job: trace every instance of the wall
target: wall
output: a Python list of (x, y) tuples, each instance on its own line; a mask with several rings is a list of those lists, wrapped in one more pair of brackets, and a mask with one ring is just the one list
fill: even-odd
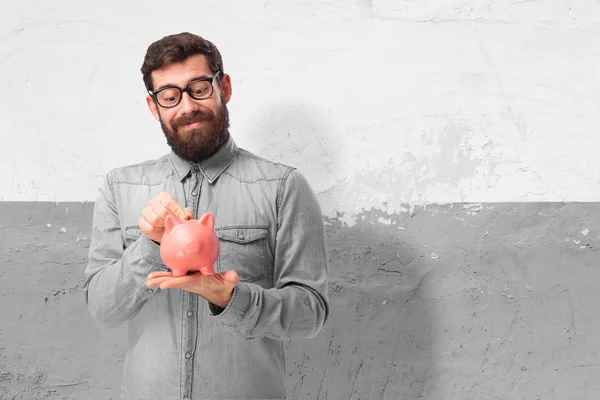
[(331, 320), (315, 340), (288, 342), (288, 398), (394, 399), (398, 398), (457, 399), (585, 399), (599, 397), (596, 305), (599, 301), (596, 272), (600, 166), (595, 151), (600, 114), (597, 73), (600, 68), (600, 3), (594, 1), (488, 3), (473, 1), (297, 1), (288, 6), (264, 0), (199, 3), (179, 0), (88, 3), (29, 0), (5, 6), (0, 17), (0, 244), (0, 398), (30, 399), (117, 398), (123, 357), (124, 331), (99, 329), (86, 311), (81, 293), (95, 194), (102, 178), (109, 168), (163, 155), (168, 150), (162, 133), (146, 108), (139, 69), (147, 44), (167, 34), (188, 30), (205, 36), (219, 46), (233, 83), (232, 132), (238, 144), (267, 158), (299, 166), (319, 195), (327, 225), (330, 262)]

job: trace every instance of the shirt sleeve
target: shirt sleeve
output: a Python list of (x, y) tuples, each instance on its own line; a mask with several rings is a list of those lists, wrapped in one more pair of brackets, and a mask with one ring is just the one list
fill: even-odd
[(145, 286), (148, 274), (154, 271), (167, 271), (160, 256), (160, 246), (141, 234), (137, 240), (126, 247), (119, 218), (114, 192), (112, 187), (109, 172), (105, 179), (94, 206), (92, 233), (87, 265), (85, 271), (85, 281), (84, 290), (86, 303), (93, 317), (101, 324), (108, 327), (116, 327), (136, 315), (143, 305), (156, 291)]
[(316, 196), (305, 178), (294, 168), (283, 181), (278, 200), (279, 206), (274, 267), (274, 288), (267, 289), (252, 283), (240, 282), (233, 291), (233, 297), (225, 310), (209, 304), (213, 318), (220, 320), (226, 328), (239, 337), (249, 340), (265, 337), (277, 339), (311, 338), (317, 335), (327, 320), (329, 313), (327, 290), (328, 259), (323, 216)]

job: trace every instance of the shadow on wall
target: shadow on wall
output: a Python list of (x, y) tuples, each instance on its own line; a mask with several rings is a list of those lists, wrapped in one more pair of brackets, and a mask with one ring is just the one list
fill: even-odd
[(333, 130), (332, 124), (328, 121), (326, 113), (303, 100), (290, 99), (280, 104), (275, 104), (262, 115), (258, 117), (255, 131), (251, 133), (255, 145), (252, 151), (261, 157), (295, 167), (308, 179), (314, 191), (319, 194), (333, 187), (336, 183), (336, 178), (340, 165), (339, 155), (342, 144), (335, 141), (331, 134)]
[(344, 226), (339, 220), (327, 218), (328, 227), (327, 232), (330, 267), (330, 280), (329, 291), (331, 310), (330, 319), (320, 334), (312, 340), (291, 341), (287, 345), (287, 377), (288, 399), (324, 399), (328, 398), (371, 399), (428, 398), (435, 385), (436, 370), (434, 361), (435, 341), (433, 332), (435, 308), (428, 290), (429, 272), (436, 267), (428, 262), (429, 255), (421, 252), (412, 244), (408, 234), (399, 233), (398, 224), (382, 225), (372, 213), (366, 215), (353, 227)]
[[(328, 248), (330, 267), (329, 276), (330, 318), (320, 334), (315, 339), (286, 341), (287, 390), (289, 399), (324, 399), (328, 398), (369, 399), (425, 398), (435, 385), (432, 378), (436, 376), (433, 360), (433, 309), (430, 295), (423, 295), (427, 288), (425, 283), (428, 273), (435, 266), (427, 262), (429, 256), (416, 250), (405, 231), (400, 228), (401, 220), (388, 224), (380, 223), (373, 212), (361, 215), (356, 225), (348, 227), (338, 218), (326, 218)], [(288, 101), (273, 107), (262, 119), (255, 136), (262, 147), (254, 151), (259, 155), (268, 159), (297, 167), (308, 179), (317, 194), (325, 192), (336, 185), (341, 163), (339, 155), (344, 143), (336, 142), (332, 135), (333, 130), (325, 112), (301, 101)], [(327, 204), (325, 208), (339, 209), (338, 204)]]

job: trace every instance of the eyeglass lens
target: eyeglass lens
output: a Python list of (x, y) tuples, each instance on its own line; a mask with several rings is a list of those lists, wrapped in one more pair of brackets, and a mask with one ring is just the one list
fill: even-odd
[[(212, 93), (212, 86), (210, 81), (199, 81), (191, 83), (188, 89), (188, 93), (193, 99), (200, 100), (210, 97)], [(168, 88), (157, 93), (157, 99), (160, 105), (164, 107), (171, 107), (177, 105), (182, 94), (178, 88)]]

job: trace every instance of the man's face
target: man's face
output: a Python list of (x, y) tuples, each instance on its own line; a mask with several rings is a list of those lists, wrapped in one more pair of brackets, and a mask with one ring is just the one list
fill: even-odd
[[(168, 144), (178, 156), (193, 162), (198, 162), (213, 155), (228, 139), (229, 118), (226, 103), (230, 100), (231, 94), (230, 76), (226, 75), (219, 78), (223, 84), (219, 85), (217, 78), (213, 81), (214, 89), (212, 94), (209, 98), (197, 101), (184, 92), (179, 104), (172, 108), (164, 108), (157, 104), (151, 96), (147, 96), (147, 103), (154, 116), (160, 123)], [(204, 55), (196, 55), (190, 57), (183, 62), (171, 64), (152, 73), (153, 85), (154, 90), (173, 85), (183, 88), (192, 80), (214, 76)]]

